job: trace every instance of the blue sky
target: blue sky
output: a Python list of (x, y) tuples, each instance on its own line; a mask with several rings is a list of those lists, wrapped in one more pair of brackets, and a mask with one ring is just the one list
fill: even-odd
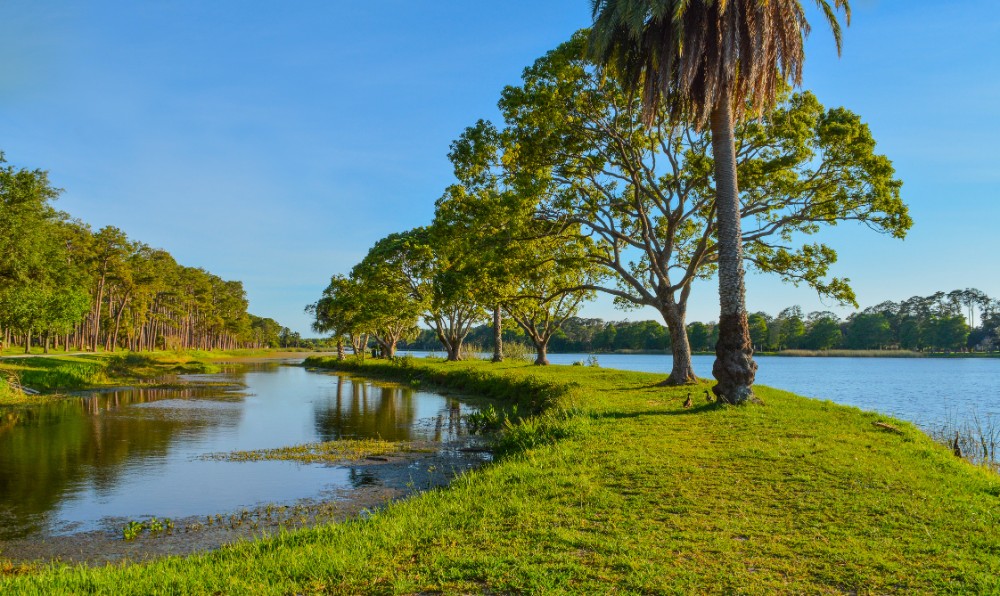
[[(496, 118), (496, 102), (503, 85), (517, 83), (522, 68), (590, 22), (588, 0), (481, 2), (460, 1), (353, 3), (333, 0), (274, 3), (223, 1), (86, 2), (6, 0), (0, 7), (0, 146), (12, 164), (48, 169), (55, 183), (66, 190), (58, 206), (94, 226), (117, 225), (134, 238), (169, 251), (182, 263), (245, 282), (252, 311), (309, 334), (302, 306), (316, 299), (332, 273), (347, 272), (381, 236), (427, 223), (451, 174), (446, 155), (449, 142), (478, 118)], [(903, 242), (848, 224), (818, 236), (840, 251), (834, 274), (851, 278), (862, 305), (973, 286), (1000, 298), (1000, 190), (1000, 15), (991, 1), (969, 0), (959, 3), (854, 1), (854, 22), (846, 32), (843, 58), (838, 59), (830, 36), (817, 20), (809, 42), (805, 84), (828, 106), (845, 105), (868, 121), (881, 150), (894, 161), (916, 226)], [(806, 288), (794, 288), (767, 277), (748, 277), (748, 308), (773, 312), (797, 303), (807, 311), (831, 308)], [(715, 320), (718, 310), (714, 284), (702, 283), (694, 290), (689, 320)], [(655, 312), (620, 313), (605, 298), (588, 306), (583, 314), (608, 318), (656, 318)]]

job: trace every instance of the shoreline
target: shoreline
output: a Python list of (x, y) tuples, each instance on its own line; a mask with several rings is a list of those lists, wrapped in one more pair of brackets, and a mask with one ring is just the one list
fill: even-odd
[[(190, 350), (184, 351), (135, 352), (60, 353), (0, 356), (0, 407), (30, 407), (72, 397), (80, 397), (80, 392), (107, 391), (122, 388), (138, 388), (147, 389), (204, 386), (204, 383), (184, 381), (178, 377), (193, 374), (211, 374), (220, 372), (222, 365), (294, 359), (325, 355), (327, 352), (275, 350), (243, 350), (210, 352)], [(27, 394), (10, 387), (6, 381), (11, 376), (21, 385), (38, 393)]]

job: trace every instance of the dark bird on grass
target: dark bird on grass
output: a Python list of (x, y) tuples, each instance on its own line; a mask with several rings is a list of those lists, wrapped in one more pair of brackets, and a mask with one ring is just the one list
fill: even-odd
[(683, 405), (684, 408), (691, 408), (693, 404), (693, 401), (692, 396), (690, 392), (688, 392), (687, 397)]
[(708, 390), (704, 390), (704, 394), (707, 402), (711, 403), (714, 401), (712, 396)]
[(953, 451), (955, 455), (960, 458), (963, 456), (959, 440), (959, 435), (960, 434), (956, 433), (952, 446)]

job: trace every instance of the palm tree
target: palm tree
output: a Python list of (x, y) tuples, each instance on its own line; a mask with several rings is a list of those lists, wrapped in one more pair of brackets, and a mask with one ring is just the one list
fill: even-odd
[[(594, 23), (590, 38), (591, 57), (628, 87), (639, 91), (645, 119), (650, 122), (659, 108), (664, 107), (675, 121), (686, 120), (699, 129), (708, 123), (712, 134), (716, 191), (719, 253), (720, 333), (713, 372), (718, 384), (712, 389), (720, 399), (735, 404), (754, 399), (751, 388), (756, 370), (746, 314), (739, 199), (734, 140), (734, 122), (747, 115), (758, 115), (773, 105), (781, 80), (800, 85), (804, 55), (804, 39), (811, 30), (800, 0), (592, 0)], [(848, 0), (814, 0), (833, 30), (839, 54), (842, 34), (835, 10), (843, 8), (848, 25), (851, 17)]]

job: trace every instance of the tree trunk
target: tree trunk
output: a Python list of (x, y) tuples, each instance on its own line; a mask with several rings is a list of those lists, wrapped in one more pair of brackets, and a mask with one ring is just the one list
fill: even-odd
[(101, 313), (101, 309), (103, 298), (105, 282), (103, 274), (99, 283), (96, 304), (95, 302), (96, 311), (94, 325), (92, 347), (92, 351), (96, 353), (98, 346), (101, 323), (100, 319)]
[(338, 338), (337, 343), (337, 361), (341, 361), (345, 360), (345, 356), (344, 343), (342, 338)]
[(492, 359), (493, 362), (502, 362), (504, 359), (503, 355), (502, 334), (502, 314), (500, 305), (498, 303), (495, 307), (493, 315), (494, 329), (494, 351)]
[(461, 360), (461, 349), (462, 341), (453, 341), (446, 344), (445, 345), (447, 353), (447, 360), (454, 362)]
[(28, 329), (25, 334), (25, 349), (24, 354), (30, 354), (31, 338), (31, 329)]
[(723, 101), (713, 109), (711, 117), (712, 138), (717, 204), (720, 313), (719, 326), (719, 338), (716, 348), (717, 358), (713, 367), (713, 375), (719, 383), (712, 390), (719, 399), (736, 405), (754, 399), (752, 389), (757, 366), (753, 359), (745, 301), (740, 208), (736, 167), (734, 134), (731, 110), (728, 101)]
[(111, 341), (111, 351), (113, 352), (116, 350), (120, 328), (121, 319), (130, 298), (126, 295), (123, 299), (120, 307), (115, 317), (115, 323), (113, 335)]
[(536, 349), (536, 359), (534, 364), (538, 366), (548, 366), (550, 363), (547, 357), (547, 345), (548, 341), (547, 339), (543, 341), (539, 340), (534, 342)]
[(50, 332), (46, 330), (43, 337), (43, 354), (49, 354)]
[(686, 307), (679, 305), (671, 305), (663, 308), (661, 314), (669, 330), (672, 356), (672, 370), (670, 376), (661, 384), (668, 386), (684, 385), (699, 382), (693, 370), (690, 345), (685, 327), (685, 315)]

